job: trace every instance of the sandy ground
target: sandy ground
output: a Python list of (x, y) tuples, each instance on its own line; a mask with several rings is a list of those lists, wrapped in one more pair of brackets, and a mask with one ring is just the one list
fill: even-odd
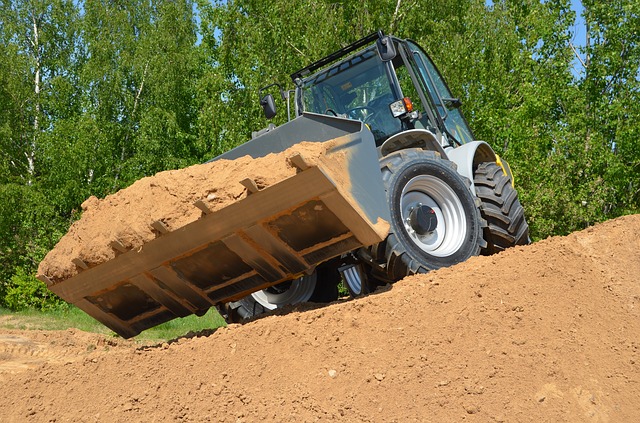
[(263, 421), (286, 422), (335, 421), (370, 422), (640, 422), (640, 234), (640, 214), (613, 220), (567, 237), (557, 237), (489, 257), (478, 257), (453, 267), (409, 278), (368, 297), (318, 308), (304, 307), (290, 312), (154, 346), (141, 347), (131, 342), (73, 330), (64, 332), (0, 331), (0, 422), (127, 422), (184, 421), (244, 422)]

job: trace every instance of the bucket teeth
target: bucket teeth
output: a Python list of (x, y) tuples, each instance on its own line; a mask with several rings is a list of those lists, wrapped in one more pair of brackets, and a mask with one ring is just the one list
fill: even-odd
[(161, 221), (157, 220), (158, 221), (154, 221), (151, 225), (151, 227), (162, 235), (162, 234), (166, 234), (170, 232), (169, 228)]
[(89, 267), (82, 259), (78, 258), (74, 258), (72, 261), (76, 266), (83, 270), (85, 270), (89, 269)]
[(292, 165), (301, 171), (307, 170), (310, 166), (309, 164), (302, 155), (298, 153), (290, 157), (289, 160)]
[(212, 211), (208, 206), (203, 200), (197, 200), (197, 201), (193, 203), (193, 205), (200, 209), (203, 213), (207, 215), (212, 213)]
[(126, 253), (128, 251), (126, 247), (121, 242), (117, 240), (114, 240), (109, 243), (109, 244), (111, 248), (117, 251), (122, 253)]
[(46, 284), (48, 287), (53, 285), (54, 283), (50, 278), (43, 274), (39, 274), (38, 276), (37, 274), (37, 279), (38, 279)]
[(254, 180), (250, 178), (247, 178), (239, 182), (247, 189), (248, 194), (252, 194), (257, 192), (260, 191), (260, 190), (255, 181), (256, 180)]

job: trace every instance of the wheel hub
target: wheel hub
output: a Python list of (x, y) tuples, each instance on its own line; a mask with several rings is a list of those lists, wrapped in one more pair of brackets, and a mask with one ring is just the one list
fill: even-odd
[(436, 230), (438, 223), (438, 219), (435, 211), (431, 207), (421, 204), (420, 204), (410, 210), (409, 223), (412, 229), (419, 235), (425, 235)]
[(455, 192), (445, 181), (431, 175), (418, 175), (410, 180), (403, 188), (400, 199), (401, 219), (408, 236), (418, 248), (430, 255), (438, 257), (446, 257), (456, 252), (462, 246), (467, 232), (466, 213), (461, 201)]

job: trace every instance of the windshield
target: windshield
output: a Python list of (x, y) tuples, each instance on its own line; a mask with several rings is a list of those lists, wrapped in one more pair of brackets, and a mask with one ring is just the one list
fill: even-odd
[(461, 143), (466, 143), (474, 140), (472, 133), (465, 119), (460, 110), (442, 99), (452, 99), (452, 95), (443, 79), (433, 63), (427, 55), (423, 52), (421, 48), (412, 42), (407, 42), (410, 48), (418, 67), (421, 77), (425, 82), (439, 114), (443, 120), (448, 133)]
[(391, 81), (395, 76), (388, 63), (382, 62), (375, 49), (371, 48), (351, 57), (324, 71), (314, 75), (303, 81), (299, 100), (304, 111), (343, 117), (362, 121), (370, 128), (376, 140), (376, 144), (380, 145), (388, 137), (401, 131), (402, 127), (401, 121), (393, 117), (389, 108), (390, 104), (401, 97), (396, 85)]

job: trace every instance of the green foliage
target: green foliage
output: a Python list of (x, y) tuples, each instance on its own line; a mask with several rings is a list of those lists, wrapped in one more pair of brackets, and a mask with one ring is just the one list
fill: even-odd
[[(333, 0), (310, 0), (303, 2), (240, 0), (206, 0), (89, 2), (65, 0), (41, 1), (12, 0), (0, 2), (0, 179), (0, 305), (16, 307), (49, 303), (33, 276), (40, 261), (79, 214), (80, 204), (90, 195), (102, 197), (153, 173), (205, 161), (249, 139), (251, 132), (267, 125), (258, 103), (258, 89), (276, 81), (291, 89), (290, 73), (378, 29), (415, 40), (428, 51), (445, 76), (454, 95), (460, 97), (476, 138), (485, 140), (511, 164), (534, 239), (566, 233), (609, 218), (640, 211), (640, 3), (621, 0), (606, 2), (583, 0), (588, 39), (575, 41), (574, 16), (568, 0), (543, 1), (469, 0), (396, 0), (340, 2)], [(287, 113), (280, 112), (274, 123), (284, 123)], [(33, 304), (22, 293), (33, 293)]]
[(25, 281), (28, 273), (33, 272), (48, 250), (52, 248), (55, 243), (67, 228), (67, 224), (50, 203), (49, 199), (34, 186), (27, 186), (15, 184), (0, 184), (0, 261), (2, 265), (0, 269), (0, 298), (4, 298), (16, 283)]
[[(590, 0), (584, 2), (586, 20), (588, 24), (589, 43), (585, 47), (585, 77), (580, 83), (585, 100), (583, 112), (579, 117), (584, 125), (583, 136), (585, 148), (595, 151), (590, 174), (594, 181), (602, 181), (598, 186), (609, 191), (608, 201), (604, 205), (611, 214), (615, 215), (637, 211), (640, 200), (640, 147), (638, 122), (640, 118), (640, 35), (640, 4), (623, 0), (617, 0), (604, 4)], [(599, 154), (604, 150), (604, 157)]]
[(12, 310), (33, 309), (41, 311), (45, 311), (59, 308), (65, 303), (54, 294), (46, 288), (45, 284), (26, 272), (22, 269), (18, 268), (16, 274), (12, 277), (9, 285), (7, 289), (4, 301), (7, 307)]

